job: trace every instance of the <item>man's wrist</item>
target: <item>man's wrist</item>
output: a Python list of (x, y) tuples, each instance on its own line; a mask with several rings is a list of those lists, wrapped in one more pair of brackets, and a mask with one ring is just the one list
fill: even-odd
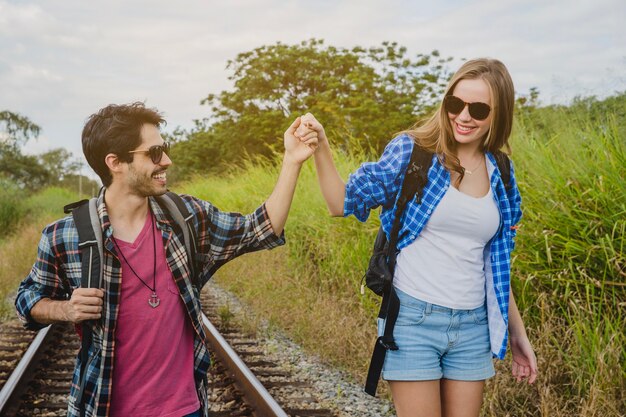
[(67, 322), (71, 322), (70, 308), (70, 304), (69, 300), (64, 300), (62, 301), (58, 301), (58, 305), (61, 312), (62, 320), (62, 321)]
[(70, 300), (50, 300), (48, 312), (46, 319), (51, 323), (58, 322), (71, 322), (70, 305)]
[(283, 167), (288, 168), (294, 168), (299, 170), (302, 166), (304, 162), (305, 161), (300, 161), (295, 158), (288, 153), (285, 153), (284, 157), (283, 158)]
[(33, 320), (41, 324), (50, 324), (58, 322), (63, 322), (70, 321), (69, 301), (65, 300), (53, 300), (46, 297), (39, 300), (33, 307), (30, 312), (30, 314)]

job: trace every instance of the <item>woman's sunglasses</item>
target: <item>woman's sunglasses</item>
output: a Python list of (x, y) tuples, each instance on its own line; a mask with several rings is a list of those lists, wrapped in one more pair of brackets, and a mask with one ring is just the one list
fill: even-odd
[(467, 104), (470, 116), (476, 120), (482, 120), (486, 119), (489, 115), (491, 109), (489, 105), (485, 103), (479, 102), (468, 103), (453, 95), (449, 95), (444, 98), (444, 109), (448, 112), (454, 114), (460, 114)]
[(161, 145), (155, 145), (146, 150), (139, 150), (129, 151), (130, 154), (135, 153), (141, 152), (150, 155), (151, 161), (155, 164), (159, 164), (161, 161), (164, 153), (169, 156), (170, 144), (165, 142)]

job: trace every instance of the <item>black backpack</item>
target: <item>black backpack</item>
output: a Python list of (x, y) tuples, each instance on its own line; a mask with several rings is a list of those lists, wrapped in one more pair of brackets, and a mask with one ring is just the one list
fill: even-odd
[[(383, 297), (378, 317), (386, 320), (383, 335), (377, 338), (371, 360), (365, 385), (365, 392), (371, 396), (375, 396), (385, 357), (387, 350), (398, 350), (393, 337), (393, 331), (400, 307), (398, 296), (393, 285), (392, 286), (397, 254), (397, 243), (401, 217), (408, 202), (414, 197), (420, 205), (423, 191), (428, 182), (428, 171), (431, 165), (433, 154), (414, 144), (401, 189), (395, 208), (394, 219), (390, 233), (389, 242), (381, 225), (375, 240), (373, 252), (367, 269), (364, 275), (367, 287), (376, 294)], [(510, 190), (510, 161), (507, 155), (497, 150), (494, 154), (506, 190)]]
[[(81, 256), (81, 288), (101, 288), (103, 276), (103, 241), (97, 207), (97, 197), (87, 200), (83, 200), (64, 206), (64, 213), (71, 213), (79, 235), (79, 248)], [(192, 217), (180, 196), (172, 191), (163, 195), (155, 197), (161, 207), (165, 209), (174, 219), (184, 236), (185, 247), (190, 264), (192, 283), (196, 288), (200, 289), (199, 274), (199, 268), (195, 263), (197, 250), (196, 245), (197, 241), (196, 234), (192, 221)], [(80, 354), (81, 362), (79, 377), (79, 391), (77, 397), (77, 404), (79, 408), (81, 417), (85, 415), (84, 397), (86, 365), (88, 361), (88, 350), (93, 341), (92, 326), (84, 321), (81, 326), (82, 333)]]

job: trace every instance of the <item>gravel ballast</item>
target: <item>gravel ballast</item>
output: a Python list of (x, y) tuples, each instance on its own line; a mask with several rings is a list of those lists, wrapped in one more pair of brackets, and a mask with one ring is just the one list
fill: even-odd
[(242, 303), (235, 295), (221, 288), (212, 279), (206, 286), (203, 291), (208, 291), (218, 300), (218, 304), (227, 306), (234, 315), (235, 320), (242, 320), (259, 323), (256, 330), (259, 344), (270, 359), (279, 363), (290, 369), (299, 379), (305, 380), (315, 387), (319, 395), (317, 399), (327, 407), (336, 410), (339, 417), (371, 417), (390, 416), (394, 415), (392, 403), (386, 400), (372, 397), (364, 393), (362, 385), (357, 383), (346, 373), (335, 369), (323, 363), (319, 357), (307, 353), (298, 345), (273, 326), (269, 326), (265, 320), (257, 320), (253, 311)]

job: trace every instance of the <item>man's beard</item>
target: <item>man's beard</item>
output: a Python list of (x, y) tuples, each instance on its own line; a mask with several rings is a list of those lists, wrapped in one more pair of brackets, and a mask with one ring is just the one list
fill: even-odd
[(143, 197), (157, 196), (165, 194), (167, 190), (155, 184), (152, 175), (159, 172), (163, 172), (165, 170), (161, 170), (154, 172), (149, 176), (145, 174), (141, 174), (131, 168), (130, 171), (131, 175), (129, 185), (129, 187), (132, 193), (137, 195)]

